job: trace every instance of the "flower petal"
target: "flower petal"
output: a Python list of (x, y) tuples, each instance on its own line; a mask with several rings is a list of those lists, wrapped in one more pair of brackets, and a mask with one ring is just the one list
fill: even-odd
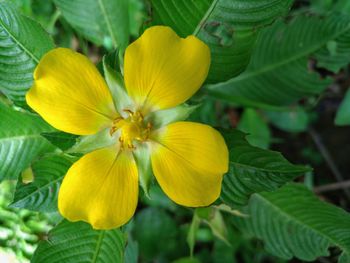
[(118, 115), (114, 109), (113, 102), (110, 92), (105, 82), (94, 65), (84, 56), (67, 48), (57, 48), (47, 53), (40, 61), (34, 73), (34, 84), (27, 94), (26, 98), (28, 105), (41, 115), (49, 124), (58, 129), (67, 132), (80, 135), (86, 135), (93, 134), (105, 127), (111, 124), (111, 120)]
[(145, 114), (149, 111), (174, 107), (190, 98), (200, 87), (206, 78), (208, 73), (210, 62), (210, 51), (207, 45), (194, 36), (189, 36), (184, 39), (179, 37), (171, 28), (163, 26), (155, 26), (146, 30), (140, 38), (127, 47), (125, 55), (124, 70), (125, 85), (129, 94), (135, 101)]
[(179, 204), (193, 207), (209, 205), (217, 199), (220, 193), (223, 174), (227, 172), (228, 168), (228, 152), (227, 147), (223, 138), (219, 132), (209, 126), (197, 123), (187, 122), (177, 122), (164, 127), (151, 137), (156, 141), (152, 145), (152, 153), (151, 158), (154, 174), (163, 191), (174, 201)]
[(70, 168), (62, 183), (59, 193), (58, 202), (59, 212), (66, 218), (71, 221), (76, 221), (81, 220), (90, 223), (96, 229), (110, 229), (118, 227), (126, 223), (133, 215), (137, 206), (138, 194), (138, 181), (137, 168), (134, 160), (130, 152), (122, 151), (118, 152), (115, 147), (110, 147), (95, 151), (84, 156)]

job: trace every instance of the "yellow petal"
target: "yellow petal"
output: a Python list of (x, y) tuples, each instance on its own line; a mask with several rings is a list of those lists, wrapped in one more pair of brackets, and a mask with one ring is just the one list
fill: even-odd
[(125, 55), (124, 70), (125, 85), (129, 94), (145, 114), (149, 111), (174, 107), (190, 98), (200, 87), (206, 78), (208, 73), (210, 62), (210, 51), (207, 45), (194, 36), (189, 36), (184, 39), (179, 37), (171, 28), (163, 26), (155, 26), (146, 30), (140, 38), (127, 47)]
[(137, 206), (138, 194), (138, 181), (137, 168), (134, 160), (130, 152), (122, 151), (118, 153), (114, 146), (95, 151), (84, 156), (70, 168), (62, 183), (59, 193), (58, 202), (59, 212), (66, 218), (71, 221), (76, 221), (81, 220), (90, 223), (96, 229), (109, 229), (116, 228), (126, 223), (133, 215)]
[(228, 152), (227, 147), (223, 138), (219, 132), (209, 126), (201, 124), (189, 122), (176, 122), (165, 127), (153, 134), (152, 139), (157, 142), (152, 143), (152, 153), (151, 158), (153, 171), (158, 182), (163, 190), (172, 200), (181, 205), (194, 207), (201, 206), (207, 206), (217, 199), (221, 190), (221, 182), (224, 174), (228, 169)]
[(101, 129), (110, 125), (112, 120), (116, 115), (111, 94), (105, 82), (94, 65), (84, 56), (67, 48), (57, 48), (47, 53), (40, 61), (34, 73), (34, 84), (27, 94), (26, 98), (28, 105), (41, 115), (49, 124), (58, 129), (67, 132), (80, 135), (86, 135), (93, 134)]

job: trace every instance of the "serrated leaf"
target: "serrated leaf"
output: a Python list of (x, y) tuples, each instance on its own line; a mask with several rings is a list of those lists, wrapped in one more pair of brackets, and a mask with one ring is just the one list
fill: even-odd
[(333, 81), (330, 78), (322, 79), (319, 75), (308, 68), (309, 60), (331, 41), (347, 36), (350, 32), (350, 18), (346, 16), (333, 14), (325, 17), (311, 16), (298, 16), (287, 24), (282, 21), (278, 21), (272, 26), (264, 29), (259, 36), (249, 65), (246, 71), (239, 76), (231, 79), (225, 82), (207, 86), (208, 91), (212, 96), (243, 105), (263, 107), (267, 108), (285, 106), (293, 103), (302, 98), (319, 94)]
[(74, 161), (74, 159), (66, 157), (62, 155), (52, 155), (39, 160), (32, 164), (32, 169), (34, 176), (34, 181), (28, 184), (18, 181), (13, 201), (10, 207), (25, 208), (30, 210), (46, 212), (53, 212), (57, 210), (57, 201), (58, 193), (61, 182), (67, 171)]
[(38, 246), (31, 260), (32, 263), (41, 263), (45, 262), (56, 263), (81, 263), (92, 262), (96, 263), (123, 262), (125, 242), (124, 235), (119, 229), (107, 230), (93, 230), (89, 224), (82, 222), (71, 223), (67, 221), (63, 221), (49, 232), (46, 241), (41, 241)]
[(54, 2), (65, 18), (72, 27), (84, 36), (84, 37), (98, 45), (103, 45), (108, 48), (115, 48), (117, 47), (123, 50), (127, 46), (129, 39), (129, 22), (128, 1), (126, 0), (54, 0)]
[(216, 82), (226, 80), (241, 73), (245, 68), (249, 61), (252, 49), (256, 39), (258, 28), (269, 24), (277, 18), (285, 14), (289, 9), (293, 1), (291, 0), (254, 0), (250, 1), (242, 0), (210, 0), (198, 1), (176, 0), (151, 0), (152, 10), (152, 24), (163, 24), (172, 27), (180, 36), (184, 37), (193, 34), (197, 36), (209, 45), (212, 55), (211, 66), (208, 78), (208, 82)]
[(288, 161), (278, 152), (257, 148), (252, 146), (246, 141), (245, 136), (242, 132), (233, 129), (232, 131), (223, 133), (225, 139), (229, 149), (229, 172), (224, 176), (221, 194), (221, 200), (226, 204), (234, 208), (241, 205), (245, 205), (252, 194), (264, 191), (271, 191), (275, 190), (288, 182), (310, 170), (310, 169), (304, 166), (294, 165)]
[(26, 105), (25, 96), (26, 91), (31, 87), (33, 80), (33, 72), (41, 57), (47, 52), (54, 47), (53, 41), (40, 25), (36, 22), (26, 17), (21, 15), (8, 3), (0, 2), (0, 92), (1, 92), (18, 105), (22, 106)]
[(38, 116), (33, 114), (17, 111), (0, 102), (0, 177), (0, 181), (7, 179), (14, 179), (25, 169), (30, 166), (30, 163), (41, 154), (48, 151), (52, 151), (54, 148), (50, 143), (41, 136), (41, 133), (55, 130), (45, 122)]
[(341, 104), (338, 109), (335, 120), (335, 124), (339, 126), (341, 126), (350, 125), (350, 88), (346, 93), (344, 98)]
[(302, 185), (293, 183), (285, 186), (274, 192), (254, 194), (244, 212), (250, 214), (249, 218), (233, 218), (233, 220), (240, 229), (264, 241), (266, 250), (275, 255), (285, 259), (290, 259), (294, 256), (302, 260), (311, 261), (315, 260), (317, 257), (330, 255), (328, 249), (331, 246), (337, 246), (344, 252), (339, 262), (346, 263), (349, 258), (350, 252), (350, 214), (339, 208), (330, 204), (320, 201), (312, 192)]
[(72, 147), (76, 143), (77, 139), (79, 136), (73, 134), (69, 134), (64, 132), (59, 132), (61, 131), (57, 132), (45, 133), (40, 134), (45, 138), (52, 144), (60, 149), (64, 151)]

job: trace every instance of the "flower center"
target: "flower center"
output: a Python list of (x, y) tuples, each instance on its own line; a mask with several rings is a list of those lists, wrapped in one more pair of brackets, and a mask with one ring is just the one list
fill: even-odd
[(115, 132), (120, 129), (121, 133), (120, 134), (119, 140), (121, 144), (121, 148), (124, 149), (124, 148), (135, 149), (133, 142), (136, 141), (142, 142), (148, 139), (149, 135), (152, 125), (148, 122), (146, 126), (143, 115), (139, 111), (133, 112), (130, 110), (126, 109), (123, 111), (129, 113), (129, 117), (125, 118), (121, 117), (116, 118), (113, 123), (113, 126), (110, 131), (111, 136)]

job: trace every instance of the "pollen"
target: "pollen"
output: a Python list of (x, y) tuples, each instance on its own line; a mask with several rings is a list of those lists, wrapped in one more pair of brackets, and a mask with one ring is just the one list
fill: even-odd
[(110, 134), (113, 135), (116, 131), (120, 130), (120, 135), (119, 140), (122, 149), (128, 148), (129, 149), (135, 149), (135, 142), (143, 142), (147, 140), (149, 136), (152, 126), (150, 122), (146, 123), (144, 122), (144, 118), (141, 112), (138, 111), (134, 112), (124, 108), (124, 112), (128, 113), (129, 116), (127, 118), (119, 117), (114, 120), (113, 125), (110, 131)]

